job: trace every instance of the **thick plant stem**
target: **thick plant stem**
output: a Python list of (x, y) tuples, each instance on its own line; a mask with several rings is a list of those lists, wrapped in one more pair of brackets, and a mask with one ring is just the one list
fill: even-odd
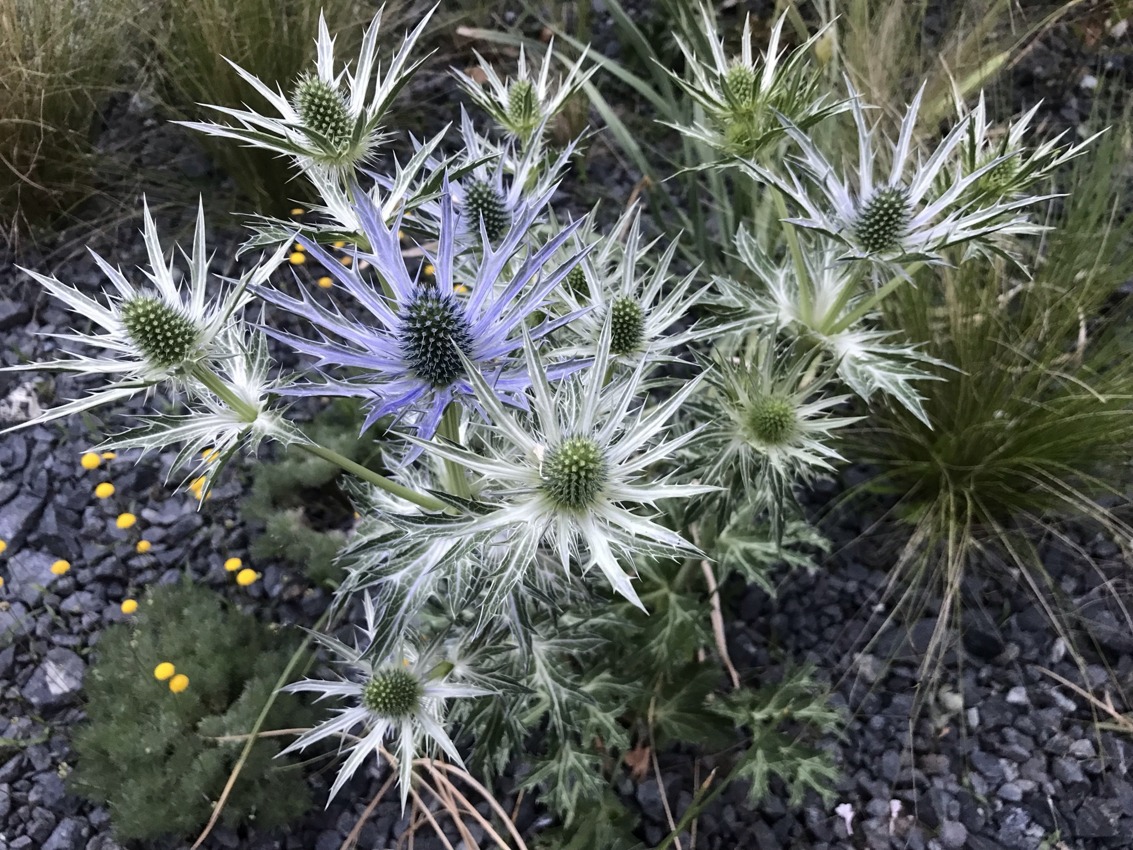
[[(444, 411), (438, 430), (439, 436), (455, 444), (460, 445), (460, 409), (456, 402), (450, 401)], [(460, 498), (467, 499), (471, 497), (471, 491), (463, 467), (459, 464), (446, 458), (444, 462), (444, 467), (451, 494)]]
[(330, 462), (389, 493), (406, 500), (426, 510), (441, 511), (447, 508), (445, 503), (431, 496), (417, 492), (357, 463), (327, 447), (306, 441), (301, 441), (294, 444), (299, 448)]
[(224, 404), (244, 421), (250, 424), (256, 421), (260, 414), (259, 408), (240, 398), (233, 388), (212, 370), (200, 364), (192, 367), (191, 373), (193, 377), (224, 402)]

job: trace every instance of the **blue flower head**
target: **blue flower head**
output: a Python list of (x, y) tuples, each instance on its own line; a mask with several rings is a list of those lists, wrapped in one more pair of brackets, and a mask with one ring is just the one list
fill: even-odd
[[(299, 236), (310, 257), (328, 269), (352, 304), (328, 308), (305, 293), (298, 299), (269, 288), (259, 290), (264, 299), (313, 323), (322, 339), (310, 339), (268, 327), (266, 333), (315, 359), (324, 380), (292, 386), (286, 393), (309, 396), (334, 395), (360, 397), (369, 400), (364, 430), (390, 413), (422, 439), (434, 435), (446, 406), (455, 401), (475, 405), (473, 389), (466, 374), (466, 361), (488, 377), (500, 401), (524, 408), (531, 379), (522, 355), (523, 329), (535, 314), (546, 308), (547, 297), (589, 249), (582, 249), (547, 273), (544, 268), (582, 222), (571, 223), (535, 252), (525, 249), (530, 230), (550, 199), (554, 186), (520, 206), (500, 239), (457, 263), (456, 240), (464, 225), (454, 209), (452, 190), (445, 179), (439, 203), (439, 237), (435, 255), (422, 249), (435, 271), (430, 281), (409, 272), (398, 235), (400, 217), (387, 227), (368, 193), (357, 192), (356, 210), (368, 250), (355, 248), (353, 265), (345, 267), (316, 243)], [(527, 335), (536, 340), (574, 318), (572, 313), (555, 318), (541, 315)], [(585, 365), (580, 361), (549, 364), (548, 373), (558, 378)], [(382, 286), (362, 274), (367, 263)], [(407, 462), (420, 452), (411, 450)]]

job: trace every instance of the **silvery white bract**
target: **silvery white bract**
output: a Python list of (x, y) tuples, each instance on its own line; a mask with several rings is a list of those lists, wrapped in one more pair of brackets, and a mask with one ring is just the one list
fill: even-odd
[[(269, 328), (265, 332), (312, 358), (326, 380), (287, 388), (291, 395), (359, 397), (367, 401), (366, 430), (385, 415), (395, 415), (400, 423), (422, 438), (432, 436), (450, 402), (472, 403), (473, 387), (465, 362), (489, 375), (494, 396), (510, 404), (525, 405), (524, 391), (532, 379), (517, 352), (521, 345), (520, 328), (542, 307), (549, 292), (569, 273), (569, 265), (545, 274), (546, 261), (568, 240), (578, 225), (569, 225), (536, 251), (526, 253), (516, 269), (504, 279), (510, 260), (524, 245), (529, 230), (551, 194), (532, 199), (494, 246), (486, 244), (476, 266), (462, 265), (463, 277), (455, 278), (457, 230), (461, 227), (446, 183), (441, 196), (440, 238), (436, 253), (424, 252), (435, 271), (432, 280), (417, 278), (407, 266), (398, 235), (399, 221), (387, 226), (363, 193), (356, 207), (367, 249), (355, 249), (353, 266), (345, 268), (316, 243), (304, 241), (310, 256), (329, 270), (355, 309), (367, 316), (364, 320), (313, 298), (305, 290), (300, 299), (266, 287), (257, 291), (264, 299), (308, 320), (320, 331), (321, 341)], [(573, 318), (545, 318), (529, 333), (539, 338)], [(552, 375), (558, 377), (582, 365), (568, 363), (549, 366)], [(382, 292), (362, 271), (365, 262), (389, 292)]]
[(928, 420), (922, 406), (923, 398), (913, 382), (939, 379), (918, 365), (944, 365), (912, 345), (894, 342), (895, 333), (877, 329), (875, 311), (860, 311), (868, 292), (873, 290), (860, 268), (839, 261), (838, 250), (832, 243), (818, 248), (809, 240), (800, 240), (803, 274), (788, 257), (775, 263), (745, 227), (736, 234), (735, 245), (739, 259), (754, 273), (756, 285), (720, 279), (716, 283), (729, 295), (731, 303), (739, 305), (745, 317), (740, 323), (779, 336), (806, 339), (819, 344), (827, 353), (839, 378), (867, 403), (878, 391), (890, 396), (923, 421)]
[(209, 107), (236, 121), (237, 126), (207, 122), (177, 122), (193, 129), (293, 157), (303, 170), (317, 164), (345, 176), (370, 159), (383, 139), (382, 124), (393, 100), (428, 55), (411, 59), (417, 42), (435, 10), (435, 5), (406, 37), (383, 71), (377, 61), (379, 30), (384, 7), (380, 9), (364, 34), (361, 49), (352, 71), (344, 67), (336, 70), (334, 41), (320, 12), (316, 68), (300, 77), (290, 95), (269, 86), (254, 75), (227, 59), (237, 73), (279, 113), (278, 117), (269, 117), (250, 110), (213, 105)]
[[(639, 512), (665, 499), (686, 498), (713, 491), (709, 486), (670, 483), (655, 470), (697, 434), (695, 430), (676, 438), (665, 439), (674, 415), (701, 383), (697, 377), (664, 401), (650, 408), (642, 398), (642, 367), (608, 382), (610, 326), (608, 322), (593, 366), (552, 388), (537, 351), (529, 341), (525, 349), (532, 390), (529, 416), (517, 416), (503, 407), (489, 377), (470, 368), (468, 374), (487, 419), (482, 451), (443, 441), (424, 444), (429, 453), (464, 466), (479, 477), (472, 487), (477, 510), (465, 525), (469, 533), (484, 533), (522, 554), (508, 561), (516, 572), (530, 565), (543, 547), (557, 557), (564, 572), (577, 564), (584, 573), (597, 566), (617, 593), (643, 608), (630, 579), (636, 557), (687, 555), (697, 550), (681, 536)], [(502, 584), (516, 586), (524, 577), (516, 574)]]
[[(348, 754), (330, 790), (328, 804), (371, 754), (381, 762), (383, 748), (388, 740), (397, 763), (402, 809), (409, 795), (414, 759), (441, 751), (458, 766), (463, 765), (460, 755), (444, 728), (445, 702), (452, 699), (475, 698), (491, 694), (489, 690), (449, 679), (454, 665), (440, 658), (430, 649), (420, 652), (407, 644), (399, 651), (375, 662), (368, 651), (379, 628), (376, 608), (368, 596), (363, 599), (366, 623), (358, 628), (360, 640), (352, 647), (326, 634), (312, 633), (317, 641), (336, 655), (335, 662), (345, 669), (339, 680), (304, 679), (283, 688), (289, 692), (318, 693), (317, 702), (332, 696), (352, 703), (348, 707), (336, 709), (332, 718), (307, 731), (279, 754), (300, 751), (323, 739), (353, 737), (353, 743), (342, 747)], [(351, 735), (353, 730), (361, 730), (361, 735)]]
[(181, 448), (170, 468), (170, 475), (179, 468), (190, 467), (188, 476), (203, 477), (202, 496), (206, 494), (227, 462), (240, 450), (253, 450), (266, 438), (290, 445), (303, 439), (300, 431), (288, 421), (271, 397), (278, 391), (277, 382), (270, 377), (272, 361), (263, 334), (239, 321), (228, 326), (216, 337), (211, 354), (215, 380), (211, 388), (203, 385), (195, 387), (185, 400), (188, 411), (182, 414), (145, 417), (139, 427), (107, 440), (97, 449), (119, 451), (141, 448), (141, 454), (180, 443)]
[[(678, 245), (674, 239), (658, 257), (655, 253), (661, 238), (642, 244), (640, 207), (633, 205), (620, 216), (606, 236), (597, 237), (588, 230), (577, 233), (575, 239), (579, 245), (597, 241), (597, 246), (576, 268), (556, 293), (566, 311), (579, 316), (566, 327), (564, 334), (569, 341), (555, 352), (560, 356), (595, 358), (605, 324), (610, 323), (610, 355), (614, 362), (631, 366), (643, 363), (652, 366), (673, 358), (673, 351), (712, 332), (695, 321), (694, 309), (708, 291), (706, 287), (692, 288), (700, 269), (695, 267), (675, 283), (671, 269)], [(686, 329), (674, 330), (678, 323), (689, 323)]]
[(486, 87), (467, 74), (454, 70), (454, 75), (476, 105), (493, 118), (499, 127), (516, 138), (524, 148), (541, 140), (545, 126), (563, 109), (570, 97), (578, 91), (597, 70), (597, 66), (582, 70), (588, 54), (586, 49), (563, 78), (551, 79), (551, 70), (555, 57), (553, 39), (547, 48), (537, 76), (528, 64), (525, 50), (521, 45), (516, 76), (503, 81), (490, 64), (477, 52), (478, 68), (487, 83)]
[(823, 395), (830, 376), (820, 374), (821, 353), (800, 356), (766, 336), (749, 354), (731, 358), (719, 357), (709, 376), (709, 390), (701, 401), (708, 423), (700, 439), (691, 445), (695, 456), (708, 467), (705, 480), (721, 484), (725, 503), (751, 501), (753, 509), (768, 508), (776, 535), (781, 534), (785, 505), (791, 498), (794, 487), (834, 468), (833, 463), (844, 460), (831, 444), (833, 431), (859, 421), (860, 417), (831, 417), (830, 409), (846, 403), (848, 395)]
[(723, 35), (717, 30), (714, 13), (710, 6), (702, 4), (700, 9), (705, 39), (711, 50), (711, 57), (701, 57), (694, 47), (678, 36), (677, 43), (685, 58), (685, 67), (691, 74), (691, 80), (670, 71), (676, 83), (704, 109), (709, 123), (697, 123), (690, 126), (668, 125), (731, 156), (752, 157), (784, 135), (784, 129), (776, 114), (785, 116), (803, 130), (847, 107), (843, 101), (833, 101), (821, 92), (821, 73), (812, 56), (814, 44), (826, 33), (822, 29), (804, 43), (788, 53), (779, 49), (786, 13), (780, 16), (773, 27), (766, 51), (757, 59), (754, 54), (751, 15), (745, 17), (739, 58), (727, 56)]
[(97, 355), (74, 353), (65, 358), (9, 368), (15, 370), (43, 369), (113, 377), (111, 383), (83, 397), (51, 409), (16, 428), (48, 421), (135, 396), (167, 380), (183, 391), (200, 382), (202, 374), (196, 367), (215, 357), (214, 342), (250, 298), (248, 288), (265, 282), (282, 260), (282, 250), (249, 271), (237, 281), (218, 280), (221, 292), (208, 292), (210, 259), (206, 254), (204, 212), (199, 204), (192, 253), (182, 255), (189, 266), (184, 280), (178, 280), (172, 258), (166, 263), (154, 220), (145, 202), (143, 235), (150, 267), (141, 269), (149, 285), (138, 286), (92, 251), (93, 259), (114, 288), (103, 303), (56, 279), (21, 268), (75, 313), (94, 323), (101, 332), (52, 334), (58, 340), (99, 350)]
[[(886, 265), (897, 274), (906, 273), (896, 265), (911, 262), (946, 262), (943, 252), (951, 246), (991, 247), (986, 237), (1031, 234), (1044, 231), (1021, 212), (1050, 195), (994, 200), (961, 202), (980, 179), (1006, 161), (1000, 156), (952, 182), (948, 189), (938, 195), (934, 190), (966, 136), (970, 117), (960, 121), (923, 162), (914, 143), (914, 132), (924, 89), (923, 85), (906, 111), (896, 145), (878, 141), (879, 129), (868, 125), (860, 96), (850, 87), (851, 109), (857, 131), (858, 164), (844, 177), (804, 131), (783, 117), (785, 130), (802, 151), (802, 158), (786, 168), (785, 178), (765, 166), (742, 160), (735, 164), (757, 180), (775, 186), (803, 210), (806, 216), (786, 219), (790, 224), (813, 229), (845, 246), (845, 259), (869, 259)], [(892, 162), (887, 174), (877, 174), (879, 160)]]

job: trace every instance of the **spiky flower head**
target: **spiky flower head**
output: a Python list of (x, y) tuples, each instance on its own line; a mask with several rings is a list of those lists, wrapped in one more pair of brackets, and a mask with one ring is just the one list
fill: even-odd
[(685, 58), (686, 77), (670, 70), (677, 84), (703, 108), (707, 122), (689, 126), (670, 125), (687, 135), (704, 142), (730, 156), (752, 157), (783, 137), (784, 131), (776, 113), (787, 116), (800, 127), (806, 128), (846, 108), (845, 102), (832, 100), (822, 92), (820, 69), (811, 57), (812, 49), (825, 33), (823, 29), (789, 53), (780, 48), (786, 13), (773, 26), (766, 51), (757, 58), (753, 48), (752, 18), (747, 15), (743, 28), (741, 54), (737, 57), (727, 55), (712, 7), (701, 2), (700, 14), (704, 36), (711, 55), (700, 55), (688, 40), (678, 37), (677, 42)]
[[(797, 167), (786, 166), (786, 175), (751, 161), (739, 160), (735, 164), (758, 181), (774, 185), (802, 209), (804, 216), (786, 220), (792, 224), (814, 230), (844, 246), (843, 259), (867, 259), (903, 275), (902, 264), (914, 261), (946, 263), (945, 250), (960, 245), (966, 250), (1003, 254), (1005, 238), (1041, 232), (1047, 229), (1030, 221), (1023, 211), (1052, 196), (1031, 195), (1010, 199), (973, 195), (973, 190), (979, 181), (1010, 158), (997, 156), (967, 174), (957, 176), (942, 192), (937, 190), (970, 130), (972, 116), (966, 116), (940, 141), (930, 155), (922, 156), (915, 143), (915, 127), (924, 92), (923, 84), (905, 113), (895, 146), (880, 140), (878, 125), (868, 126), (860, 96), (850, 87), (851, 109), (857, 130), (858, 167), (843, 178), (839, 167), (832, 164), (803, 129), (784, 117), (784, 129), (803, 151)], [(892, 163), (887, 176), (876, 174), (878, 160)]]
[(234, 123), (179, 122), (195, 130), (292, 157), (303, 170), (318, 166), (328, 169), (338, 177), (346, 178), (372, 157), (385, 136), (382, 127), (393, 100), (427, 56), (411, 59), (417, 42), (435, 10), (435, 5), (406, 37), (383, 70), (377, 62), (378, 40), (383, 8), (379, 10), (364, 32), (359, 56), (351, 68), (344, 66), (336, 69), (335, 42), (320, 12), (315, 69), (300, 74), (288, 97), (279, 86), (274, 89), (249, 72), (227, 59), (237, 74), (268, 102), (279, 116), (268, 116), (246, 109), (209, 106)]
[[(519, 262), (512, 261), (521, 246), (526, 248), (532, 225), (550, 199), (550, 190), (523, 207), (496, 245), (485, 245), (481, 254), (463, 259), (458, 279), (456, 243), (461, 227), (447, 180), (441, 192), (437, 251), (424, 250), (426, 261), (434, 266), (433, 280), (420, 280), (408, 267), (399, 236), (400, 217), (387, 226), (364, 192), (355, 207), (367, 248), (354, 250), (355, 263), (347, 267), (336, 261), (320, 245), (302, 240), (311, 258), (327, 268), (357, 312), (349, 316), (328, 308), (305, 292), (299, 299), (273, 289), (259, 290), (263, 298), (311, 322), (321, 333), (319, 341), (267, 327), (266, 333), (315, 358), (323, 380), (284, 389), (287, 394), (356, 396), (370, 405), (364, 429), (390, 413), (422, 438), (434, 434), (444, 410), (452, 402), (470, 402), (473, 389), (467, 371), (468, 362), (492, 375), (495, 394), (508, 403), (523, 404), (522, 393), (531, 380), (522, 361), (514, 355), (522, 345), (519, 331), (566, 275), (567, 268), (545, 271), (548, 261), (571, 237), (578, 225), (567, 226)], [(574, 318), (571, 314), (545, 318), (529, 332), (537, 339)], [(581, 367), (582, 363), (557, 363), (549, 368), (555, 378)], [(383, 292), (376, 286), (370, 272), (388, 288)]]
[(316, 693), (316, 701), (335, 696), (352, 704), (336, 710), (334, 717), (300, 735), (283, 753), (302, 750), (316, 742), (329, 737), (337, 738), (357, 729), (358, 738), (343, 748), (348, 754), (328, 795), (331, 800), (371, 754), (380, 761), (382, 747), (388, 744), (396, 755), (402, 808), (408, 799), (415, 758), (441, 752), (457, 766), (464, 766), (461, 757), (444, 727), (446, 701), (490, 695), (490, 690), (453, 680), (455, 665), (439, 657), (433, 647), (421, 652), (407, 644), (388, 657), (373, 659), (370, 650), (381, 630), (378, 611), (368, 594), (363, 597), (365, 621), (359, 628), (354, 647), (328, 635), (315, 633), (315, 639), (330, 652), (343, 673), (339, 680), (305, 679), (285, 687), (284, 691)]
[(487, 180), (469, 180), (464, 184), (463, 211), (470, 226), (482, 228), (489, 242), (497, 242), (510, 225), (511, 215), (507, 205), (507, 199)]
[(859, 420), (855, 417), (831, 417), (828, 410), (845, 402), (849, 397), (833, 391), (832, 368), (821, 369), (824, 353), (797, 355), (792, 349), (777, 345), (772, 337), (765, 337), (747, 357), (729, 358), (717, 356), (716, 369), (710, 374), (709, 391), (701, 401), (709, 422), (701, 438), (692, 443), (693, 462), (705, 471), (704, 480), (721, 485), (720, 498), (724, 504), (748, 502), (754, 509), (768, 509), (777, 534), (781, 532), (794, 488), (834, 469), (833, 463), (843, 460), (832, 443), (833, 432)]
[(839, 379), (867, 403), (880, 391), (902, 405), (923, 421), (926, 417), (917, 382), (935, 379), (940, 370), (926, 371), (922, 364), (943, 365), (916, 346), (893, 340), (895, 333), (878, 329), (877, 311), (858, 309), (875, 290), (866, 267), (838, 261), (839, 253), (835, 244), (800, 234), (801, 269), (790, 256), (776, 260), (748, 229), (742, 227), (735, 236), (736, 255), (751, 273), (742, 282), (721, 278), (715, 280), (721, 306), (729, 310), (738, 309), (740, 327), (771, 338), (808, 340), (829, 356)]
[(452, 72), (476, 105), (490, 115), (498, 127), (524, 147), (540, 141), (549, 122), (562, 111), (568, 101), (586, 82), (595, 71), (597, 66), (582, 70), (588, 54), (586, 49), (563, 77), (552, 81), (551, 70), (556, 58), (553, 40), (547, 47), (542, 63), (537, 70), (528, 64), (525, 48), (521, 46), (516, 74), (513, 78), (501, 79), (490, 63), (477, 52), (478, 68), (487, 85), (483, 85), (469, 75), (459, 71)]
[(670, 271), (678, 244), (675, 240), (658, 254), (659, 239), (647, 241), (642, 237), (641, 208), (631, 204), (604, 235), (583, 229), (576, 238), (578, 244), (597, 242), (597, 247), (571, 273), (576, 281), (556, 291), (565, 311), (580, 314), (565, 330), (561, 355), (593, 357), (607, 324), (610, 332), (609, 354), (616, 363), (633, 366), (643, 362), (651, 366), (671, 358), (673, 350), (709, 333), (706, 326), (690, 321), (695, 306), (705, 295), (708, 287), (693, 287), (699, 273), (696, 269), (677, 281)]
[(283, 259), (282, 249), (236, 281), (220, 280), (221, 291), (210, 291), (209, 259), (206, 253), (204, 211), (199, 203), (192, 251), (182, 255), (188, 266), (185, 276), (178, 275), (172, 258), (166, 260), (154, 221), (143, 199), (143, 237), (148, 256), (148, 267), (141, 270), (146, 283), (136, 284), (94, 252), (93, 259), (112, 285), (112, 292), (101, 302), (58, 280), (30, 270), (23, 270), (85, 321), (91, 322), (103, 332), (55, 334), (56, 339), (99, 350), (99, 355), (77, 354), (47, 362), (8, 367), (13, 370), (55, 370), (114, 377), (110, 384), (79, 399), (63, 404), (16, 427), (48, 421), (143, 393), (162, 382), (170, 382), (180, 392), (199, 392), (198, 367), (213, 368), (217, 353), (217, 338), (237, 320), (238, 314), (250, 297), (247, 289), (266, 280)]
[(700, 378), (690, 381), (665, 401), (649, 409), (643, 398), (643, 367), (608, 382), (610, 324), (608, 320), (592, 367), (562, 381), (552, 389), (534, 346), (529, 342), (523, 347), (533, 384), (528, 416), (503, 409), (489, 380), (478, 372), (469, 373), (479, 401), (493, 424), (473, 448), (435, 442), (424, 445), (429, 454), (462, 465), (479, 476), (472, 488), (477, 507), (457, 534), (482, 535), (507, 548), (508, 556), (499, 562), (499, 584), (505, 588), (522, 587), (540, 556), (557, 558), (563, 570), (599, 568), (615, 591), (636, 605), (643, 606), (631, 582), (635, 558), (696, 552), (695, 547), (648, 516), (660, 500), (692, 497), (712, 490), (701, 485), (668, 483), (655, 467), (696, 436), (696, 431), (665, 441), (672, 416), (699, 386)]

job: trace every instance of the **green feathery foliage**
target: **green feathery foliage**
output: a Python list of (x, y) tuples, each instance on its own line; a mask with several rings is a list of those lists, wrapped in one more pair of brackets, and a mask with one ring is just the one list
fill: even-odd
[[(73, 738), (78, 761), (71, 780), (75, 792), (110, 809), (117, 835), (125, 840), (189, 834), (205, 825), (245, 742), (241, 737), (252, 728), (297, 643), (224, 603), (216, 593), (187, 583), (156, 588), (145, 598), (132, 622), (112, 626), (103, 633), (96, 662), (86, 680), (88, 722)], [(275, 758), (283, 744), (271, 738), (256, 743), (224, 808), (223, 820), (231, 825), (250, 821), (265, 829), (281, 825), (302, 814), (311, 803), (302, 771), (293, 763)], [(293, 696), (277, 697), (268, 721), (269, 729), (303, 725), (309, 715)], [(167, 661), (189, 679), (186, 689), (174, 694), (168, 682), (155, 679), (155, 666)]]

